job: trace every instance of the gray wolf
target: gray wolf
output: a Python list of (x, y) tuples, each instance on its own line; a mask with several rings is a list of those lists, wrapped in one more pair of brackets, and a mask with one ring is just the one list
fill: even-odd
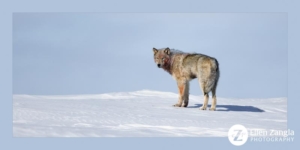
[(200, 108), (200, 110), (206, 110), (208, 102), (209, 96), (209, 92), (212, 91), (212, 104), (210, 110), (216, 110), (217, 99), (216, 98), (216, 90), (220, 74), (218, 61), (214, 58), (203, 54), (193, 53), (187, 53), (172, 49), (168, 48), (163, 48), (159, 49), (153, 48), (154, 56), (154, 60), (157, 66), (163, 69), (167, 72), (172, 75), (172, 77), (176, 80), (178, 87), (179, 95), (178, 102), (172, 106), (177, 107), (187, 107), (189, 100), (189, 81), (196, 78), (198, 79), (201, 89), (204, 95), (204, 100), (203, 104)]

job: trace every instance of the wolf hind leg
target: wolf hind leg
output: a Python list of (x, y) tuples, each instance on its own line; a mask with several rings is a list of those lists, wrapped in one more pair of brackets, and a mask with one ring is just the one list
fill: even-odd
[(204, 95), (204, 100), (203, 104), (200, 108), (200, 110), (206, 110), (209, 98), (209, 94), (208, 93), (206, 90), (206, 83), (201, 81), (200, 80), (200, 85), (203, 93)]
[(205, 93), (204, 96), (204, 100), (203, 104), (200, 108), (200, 110), (206, 110), (207, 108), (207, 106), (209, 98), (209, 94), (207, 93)]
[(209, 110), (214, 111), (216, 110), (217, 99), (216, 98), (216, 84), (212, 89), (212, 104)]

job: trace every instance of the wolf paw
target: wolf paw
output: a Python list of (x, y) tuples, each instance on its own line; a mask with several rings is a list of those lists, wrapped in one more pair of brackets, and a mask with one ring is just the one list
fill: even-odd
[(175, 104), (172, 106), (177, 107), (181, 107), (181, 105), (179, 104)]
[(213, 111), (217, 110), (215, 109), (217, 108), (211, 108), (208, 110)]
[(183, 103), (181, 107), (187, 107), (188, 105), (188, 103)]
[(204, 106), (200, 107), (200, 110), (206, 110), (206, 107), (202, 107)]

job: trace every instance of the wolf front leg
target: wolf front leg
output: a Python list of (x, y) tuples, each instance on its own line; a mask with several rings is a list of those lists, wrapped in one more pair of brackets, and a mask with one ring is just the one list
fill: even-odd
[(175, 105), (172, 106), (176, 107), (187, 107), (188, 103), (189, 86), (189, 82), (187, 80), (183, 79), (178, 79), (177, 82), (179, 94), (178, 101)]
[(185, 86), (185, 88), (183, 96), (183, 102), (182, 107), (187, 107), (189, 102), (189, 83), (190, 82), (186, 81)]

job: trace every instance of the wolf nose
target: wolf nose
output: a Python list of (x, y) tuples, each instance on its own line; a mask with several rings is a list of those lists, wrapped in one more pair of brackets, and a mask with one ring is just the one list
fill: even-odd
[(156, 65), (159, 67), (162, 65), (158, 64)]

